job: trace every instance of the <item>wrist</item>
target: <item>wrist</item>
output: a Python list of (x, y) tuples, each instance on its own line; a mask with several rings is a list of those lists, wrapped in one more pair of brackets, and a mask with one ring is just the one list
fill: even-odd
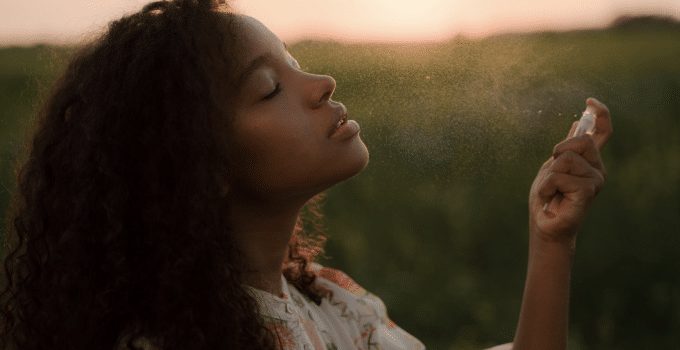
[(570, 264), (575, 254), (577, 234), (575, 234), (558, 239), (533, 230), (530, 232), (529, 247), (530, 258), (543, 260), (548, 259), (562, 261), (566, 261)]
[(530, 241), (529, 239), (530, 250), (545, 251), (549, 251), (558, 254), (562, 252), (567, 253), (570, 255), (574, 255), (576, 247), (577, 232), (572, 233), (555, 235), (544, 232), (537, 228), (536, 224), (531, 223), (530, 226)]
[(544, 264), (552, 265), (555, 264), (566, 265), (571, 266), (575, 253), (575, 249), (573, 245), (569, 245), (564, 243), (550, 242), (535, 240), (534, 242), (530, 242), (529, 253), (530, 260), (536, 261), (540, 261)]

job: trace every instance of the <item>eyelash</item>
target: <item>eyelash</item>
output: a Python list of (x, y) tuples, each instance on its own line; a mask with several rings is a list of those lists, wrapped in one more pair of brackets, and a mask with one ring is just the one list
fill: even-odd
[(273, 98), (274, 97), (281, 91), (280, 84), (281, 83), (277, 83), (274, 91), (265, 97), (264, 96), (264, 100), (268, 100)]

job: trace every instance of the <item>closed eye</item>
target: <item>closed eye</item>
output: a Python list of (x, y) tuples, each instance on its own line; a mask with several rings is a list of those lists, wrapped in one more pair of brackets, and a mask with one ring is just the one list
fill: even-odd
[(280, 83), (277, 83), (275, 87), (274, 91), (273, 91), (268, 95), (263, 98), (265, 100), (269, 100), (276, 96), (281, 90), (280, 85)]
[[(274, 90), (268, 95), (263, 98), (263, 100), (269, 100), (279, 94), (282, 90), (280, 86), (280, 83), (277, 83)], [(293, 66), (299, 70), (303, 70), (302, 69), (298, 61), (294, 58), (293, 59)]]

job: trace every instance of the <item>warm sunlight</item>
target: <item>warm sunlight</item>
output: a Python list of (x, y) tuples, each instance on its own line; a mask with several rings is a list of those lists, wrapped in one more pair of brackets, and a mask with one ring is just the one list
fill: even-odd
[(653, 0), (649, 1), (635, 0), (618, 1), (600, 0), (578, 3), (555, 0), (524, 0), (511, 2), (496, 0), (423, 0), (419, 1), (401, 0), (347, 1), (332, 0), (317, 2), (300, 0), (287, 2), (247, 1), (239, 0), (234, 3), (236, 8), (244, 13), (251, 14), (270, 26), (276, 33), (290, 41), (301, 38), (331, 37), (337, 40), (364, 41), (438, 41), (460, 34), (477, 37), (505, 31), (565, 30), (579, 28), (593, 28), (604, 27), (620, 15), (655, 13), (680, 17), (680, 2), (669, 0)]
[(680, 0), (0, 0), (0, 229), (0, 350), (111, 350), (256, 349), (260, 350), (605, 349), (680, 349), (680, 11)]
[[(366, 1), (326, 0), (322, 1), (302, 0), (279, 1), (263, 0), (232, 0), (232, 4), (238, 11), (258, 18), (286, 41), (294, 41), (304, 38), (327, 38), (344, 41), (438, 41), (460, 34), (471, 36), (483, 36), (497, 32), (604, 27), (619, 15), (652, 14), (680, 17), (680, 2), (676, 0), (595, 0), (587, 2), (568, 2), (556, 0), (522, 0), (509, 2), (500, 0), (376, 0)], [(45, 0), (4, 2), (0, 4), (0, 45), (43, 42), (71, 42), (81, 40), (88, 34), (103, 28), (108, 21), (137, 10), (150, 0), (110, 0), (99, 2), (94, 6), (90, 0), (65, 0), (57, 2)]]
[(309, 38), (331, 37), (341, 40), (358, 40), (363, 41), (386, 40), (394, 41), (437, 40), (450, 36), (456, 29), (454, 2), (443, 0), (424, 0), (417, 2), (400, 0), (348, 1), (331, 0), (322, 2), (302, 1), (269, 3), (264, 1), (235, 1), (235, 7), (241, 12), (253, 15), (269, 25), (276, 32), (288, 40), (304, 37)]

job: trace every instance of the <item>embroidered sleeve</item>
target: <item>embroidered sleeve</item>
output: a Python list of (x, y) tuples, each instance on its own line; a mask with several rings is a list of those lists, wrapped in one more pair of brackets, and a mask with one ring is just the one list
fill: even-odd
[(385, 305), (381, 299), (367, 291), (346, 274), (338, 270), (324, 267), (320, 267), (318, 271), (319, 281), (332, 291), (332, 295), (328, 300), (330, 304), (336, 311), (337, 315), (350, 325), (350, 329), (358, 329), (353, 340), (357, 349), (404, 350), (422, 350), (426, 347), (416, 338), (396, 325), (388, 316)]

